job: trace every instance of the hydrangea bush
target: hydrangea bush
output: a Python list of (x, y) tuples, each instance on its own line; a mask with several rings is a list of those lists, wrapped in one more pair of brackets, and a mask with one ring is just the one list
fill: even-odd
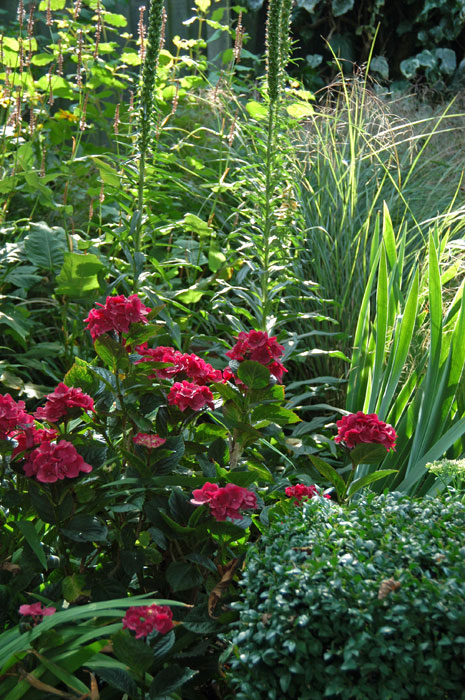
[[(219, 650), (216, 634), (229, 619), (229, 585), (250, 537), (256, 538), (273, 512), (287, 513), (294, 505), (285, 492), (289, 475), (262, 461), (256, 446), (299, 418), (285, 406), (282, 357), (283, 346), (262, 331), (241, 332), (232, 350), (214, 366), (201, 357), (156, 343), (165, 327), (137, 295), (107, 298), (88, 313), (82, 327), (91, 335), (96, 355), (90, 363), (79, 358), (57, 387), (33, 409), (7, 395), (0, 397), (0, 438), (3, 457), (2, 514), (14, 536), (2, 542), (1, 590), (9, 592), (3, 599), (2, 626), (11, 629), (0, 636), (1, 673), (10, 673), (5, 688), (13, 688), (22, 673), (46, 671), (39, 658), (25, 653), (31, 645), (71, 675), (84, 694), (87, 677), (76, 668), (63, 667), (50, 630), (60, 630), (73, 608), (78, 618), (92, 608), (89, 636), (100, 640), (94, 651), (85, 654), (82, 663), (103, 683), (136, 698), (134, 688), (152, 688), (150, 698), (184, 686), (188, 698), (215, 678)], [(107, 632), (98, 631), (108, 620), (106, 604), (113, 604), (113, 620)], [(64, 681), (47, 671), (44, 677), (48, 686)], [(100, 648), (112, 649), (110, 667)]]

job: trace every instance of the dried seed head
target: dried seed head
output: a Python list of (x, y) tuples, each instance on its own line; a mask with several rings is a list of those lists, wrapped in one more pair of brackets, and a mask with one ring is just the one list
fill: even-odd
[(83, 38), (83, 34), (82, 30), (79, 30), (77, 40), (77, 59), (76, 78), (76, 82), (79, 89), (82, 89), (82, 58)]
[(235, 34), (235, 41), (233, 49), (233, 56), (236, 63), (240, 61), (240, 55), (243, 43), (244, 33), (244, 29), (242, 23), (242, 12), (243, 11), (239, 12), (237, 24)]
[(73, 14), (73, 20), (75, 21), (78, 17), (80, 13), (82, 4), (82, 0), (76, 0), (74, 7)]
[(32, 2), (29, 9), (29, 13), (27, 27), (27, 35), (29, 39), (31, 39), (33, 35), (34, 25), (34, 14), (36, 5), (35, 2)]
[(100, 0), (97, 0), (97, 8), (96, 12), (97, 16), (97, 23), (94, 43), (94, 47), (93, 58), (95, 59), (97, 58), (102, 29), (102, 15), (101, 11)]
[(46, 13), (46, 24), (47, 26), (51, 26), (53, 22), (52, 21), (51, 4), (51, 0), (47, 0)]
[(104, 200), (105, 200), (104, 185), (103, 181), (102, 180), (99, 196), (99, 200), (100, 204), (103, 204)]
[(35, 130), (36, 122), (34, 111), (32, 106), (30, 107), (29, 122), (30, 133), (32, 137)]
[(119, 131), (120, 111), (120, 104), (119, 102), (116, 106), (115, 111), (114, 124), (113, 122), (114, 131), (114, 135), (118, 135)]
[(17, 16), (20, 27), (20, 30), (22, 30), (24, 21), (25, 19), (25, 13), (24, 4), (23, 0), (19, 0), (17, 10)]
[(88, 92), (85, 96), (80, 121), (79, 128), (82, 132), (83, 131), (85, 130), (87, 126), (86, 121), (86, 116), (88, 100)]
[(235, 115), (233, 121), (232, 121), (228, 136), (228, 147), (232, 147), (234, 141), (235, 131), (237, 119), (237, 115)]
[(89, 216), (88, 214), (89, 221), (92, 220), (94, 212), (93, 203), (93, 199), (90, 200), (89, 209)]
[(161, 18), (162, 20), (161, 24), (160, 41), (160, 52), (163, 48), (165, 43), (165, 34), (167, 18), (167, 13), (165, 7), (163, 7), (162, 12)]

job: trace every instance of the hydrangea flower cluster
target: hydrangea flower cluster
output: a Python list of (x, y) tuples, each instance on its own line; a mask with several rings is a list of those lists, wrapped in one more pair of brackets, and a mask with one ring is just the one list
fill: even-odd
[(63, 383), (59, 383), (58, 387), (50, 394), (46, 398), (46, 403), (44, 407), (38, 408), (34, 415), (37, 420), (42, 421), (46, 421), (52, 423), (56, 423), (63, 418), (71, 418), (76, 417), (83, 411), (94, 411), (94, 405), (93, 399), (79, 388), (68, 387)]
[(22, 428), (34, 422), (32, 416), (28, 415), (25, 410), (25, 404), (22, 400), (17, 402), (8, 394), (0, 396), (0, 439), (6, 439), (12, 431), (18, 428)]
[(239, 520), (243, 518), (239, 510), (248, 510), (257, 508), (257, 503), (256, 494), (245, 488), (229, 483), (224, 487), (220, 487), (216, 484), (206, 482), (201, 488), (193, 491), (194, 498), (190, 501), (195, 505), (202, 505), (208, 503), (211, 514), (217, 521), (224, 521), (228, 518)]
[(223, 381), (223, 375), (221, 371), (215, 369), (209, 364), (195, 354), (186, 354), (176, 350), (172, 347), (160, 346), (153, 348), (149, 348), (146, 342), (135, 349), (141, 355), (141, 359), (137, 360), (135, 364), (151, 362), (160, 362), (173, 363), (170, 367), (156, 369), (154, 373), (151, 377), (157, 377), (161, 379), (171, 379), (178, 375), (182, 375), (179, 379), (190, 379), (193, 383), (200, 384), (204, 384)]
[(183, 380), (184, 381), (174, 383), (168, 394), (167, 398), (169, 405), (176, 405), (182, 412), (189, 408), (195, 411), (199, 411), (206, 406), (211, 409), (214, 409), (213, 395), (210, 389), (204, 385), (200, 385)]
[[(288, 497), (296, 499), (293, 502), (294, 505), (299, 505), (303, 499), (307, 499), (315, 497), (320, 495), (319, 489), (314, 485), (307, 486), (303, 484), (296, 484), (296, 485), (285, 488), (285, 492)], [(325, 498), (329, 499), (332, 497), (328, 494), (322, 494)]]
[(11, 455), (15, 457), (29, 449), (44, 442), (51, 442), (57, 438), (58, 434), (57, 430), (53, 429), (39, 429), (32, 425), (29, 425), (21, 431), (14, 431), (8, 436), (18, 442)]
[(153, 449), (158, 447), (162, 445), (166, 442), (166, 438), (161, 438), (159, 435), (155, 434), (137, 433), (133, 438), (133, 442), (138, 445), (141, 445), (149, 449)]
[(49, 442), (41, 442), (40, 445), (29, 454), (23, 468), (26, 476), (30, 477), (34, 476), (39, 481), (43, 483), (52, 483), (65, 478), (74, 478), (78, 476), (80, 472), (88, 473), (92, 471), (92, 466), (87, 464), (72, 444), (64, 440), (55, 443)]
[(167, 606), (161, 606), (154, 604), (149, 606), (140, 606), (130, 607), (127, 611), (123, 619), (123, 629), (128, 629), (136, 632), (135, 637), (137, 639), (146, 637), (155, 631), (155, 630), (161, 634), (167, 634), (173, 627), (172, 617), (173, 617), (171, 609)]
[(284, 347), (278, 343), (276, 337), (269, 337), (266, 332), (253, 330), (248, 332), (239, 332), (236, 344), (226, 354), (230, 359), (239, 362), (250, 360), (255, 361), (267, 367), (271, 374), (281, 381), (284, 374), (287, 371), (279, 360), (284, 351)]
[(387, 451), (394, 450), (397, 436), (395, 430), (391, 425), (379, 420), (377, 414), (366, 414), (360, 411), (359, 412), (345, 416), (337, 422), (338, 432), (334, 442), (341, 443), (349, 450), (361, 443), (381, 444), (385, 447)]
[(128, 297), (121, 295), (107, 297), (105, 304), (96, 303), (100, 308), (91, 310), (85, 320), (93, 341), (101, 335), (110, 331), (115, 331), (119, 333), (128, 333), (131, 324), (139, 322), (147, 323), (146, 316), (150, 313), (151, 309), (143, 304), (137, 295), (135, 294)]
[(50, 616), (56, 612), (56, 608), (52, 607), (42, 607), (42, 603), (39, 602), (31, 604), (25, 604), (20, 606), (18, 611), (20, 615), (25, 616), (32, 616), (35, 622), (40, 622), (44, 616)]

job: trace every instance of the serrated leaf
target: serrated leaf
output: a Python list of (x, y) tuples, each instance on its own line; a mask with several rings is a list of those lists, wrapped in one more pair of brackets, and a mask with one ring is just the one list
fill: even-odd
[(73, 517), (61, 531), (67, 538), (77, 542), (103, 542), (107, 540), (108, 532), (107, 526), (97, 518), (85, 515), (78, 515)]
[(356, 465), (361, 464), (375, 464), (381, 462), (386, 456), (388, 452), (384, 446), (380, 444), (368, 443), (360, 443), (350, 450), (350, 459), (352, 463)]
[(266, 420), (277, 424), (281, 426), (300, 422), (301, 420), (297, 414), (291, 410), (278, 406), (275, 404), (263, 404), (255, 408), (252, 413), (252, 417), (254, 421)]
[(270, 381), (270, 371), (260, 363), (250, 360), (246, 360), (241, 362), (237, 371), (237, 374), (240, 380), (249, 387), (253, 389), (262, 389), (268, 386)]
[(131, 698), (137, 698), (138, 694), (137, 685), (129, 673), (120, 668), (116, 667), (112, 668), (108, 667), (104, 667), (92, 666), (92, 669), (99, 677), (113, 688), (121, 692), (126, 694)]
[(203, 582), (203, 578), (194, 565), (186, 562), (178, 561), (170, 563), (166, 571), (166, 579), (174, 592), (187, 590), (198, 586)]
[(74, 363), (70, 369), (66, 374), (63, 380), (66, 386), (81, 388), (86, 393), (91, 395), (98, 389), (99, 383), (94, 374), (90, 371), (88, 363), (80, 358), (76, 357)]
[(104, 334), (95, 339), (94, 344), (94, 349), (107, 367), (111, 369), (117, 368), (127, 368), (129, 365), (129, 359), (126, 350), (116, 341), (107, 334)]
[(82, 595), (86, 585), (86, 577), (82, 574), (75, 573), (70, 576), (64, 577), (62, 585), (62, 590), (63, 596), (65, 600), (71, 603), (78, 599)]
[(99, 289), (98, 273), (103, 269), (103, 264), (95, 254), (80, 254), (72, 252), (65, 252), (63, 265), (57, 277), (58, 286), (56, 290), (57, 293), (78, 298), (86, 297), (90, 293)]
[(145, 642), (139, 639), (135, 639), (128, 631), (122, 630), (112, 636), (113, 649), (115, 656), (132, 670), (140, 674), (145, 672), (149, 669), (153, 662), (153, 651)]
[(182, 685), (195, 676), (199, 672), (188, 668), (183, 668), (178, 665), (173, 664), (156, 675), (153, 680), (149, 690), (149, 700), (156, 700), (164, 698), (183, 686)]
[(62, 265), (64, 257), (64, 252), (66, 248), (66, 239), (64, 230), (59, 227), (50, 228), (45, 222), (39, 222), (30, 224), (30, 231), (25, 239), (24, 244), (25, 254), (28, 260), (39, 268), (52, 271)]

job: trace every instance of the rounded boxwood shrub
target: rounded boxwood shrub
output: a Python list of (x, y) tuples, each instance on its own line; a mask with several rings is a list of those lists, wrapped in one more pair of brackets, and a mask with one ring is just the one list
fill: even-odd
[(419, 698), (459, 700), (465, 697), (465, 506), (458, 501), (428, 498), (413, 500), (398, 493), (381, 496), (370, 495), (345, 509), (323, 499), (314, 498), (282, 522), (276, 522), (250, 552), (241, 582), (242, 590), (240, 600), (234, 604), (239, 616), (230, 636), (233, 646), (228, 662), (236, 700), (295, 699), (318, 700), (322, 698), (386, 700), (415, 699)]

